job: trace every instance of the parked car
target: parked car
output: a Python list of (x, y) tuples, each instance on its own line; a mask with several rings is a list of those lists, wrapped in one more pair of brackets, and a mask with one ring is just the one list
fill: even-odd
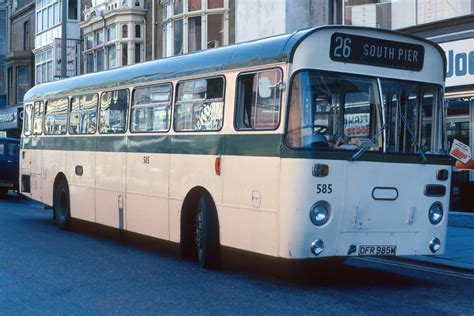
[(0, 138), (0, 195), (4, 195), (10, 190), (18, 190), (19, 176), (19, 152), (20, 142), (18, 139), (6, 138)]

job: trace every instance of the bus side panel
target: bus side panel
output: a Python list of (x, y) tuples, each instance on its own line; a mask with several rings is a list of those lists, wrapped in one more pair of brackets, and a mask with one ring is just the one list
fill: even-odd
[[(126, 225), (125, 221), (126, 217), (125, 183), (126, 173), (126, 165), (127, 156), (126, 152), (101, 152), (97, 151), (96, 156), (96, 222), (100, 224), (116, 228), (125, 229)], [(102, 148), (101, 144), (97, 144), (98, 149)]]
[(96, 169), (95, 152), (91, 151), (67, 151), (67, 168), (66, 174), (69, 186), (71, 203), (71, 215), (72, 217), (88, 221), (95, 222), (95, 177)]
[(170, 233), (170, 241), (180, 242), (180, 223), (181, 209), (184, 199), (190, 190), (199, 186), (207, 190), (211, 195), (216, 205), (222, 203), (222, 177), (216, 174), (214, 168), (216, 156), (214, 155), (175, 154), (171, 154), (170, 161), (170, 203), (169, 207)]
[(278, 255), (278, 215), (279, 203), (280, 157), (272, 157), (225, 156), (222, 160), (223, 194), (223, 205), (219, 207), (220, 232), (221, 244), (232, 247), (275, 256)]
[(127, 162), (127, 230), (146, 235), (168, 240), (169, 236), (168, 202), (169, 172), (170, 156), (166, 153), (160, 154), (138, 153), (128, 153)]
[(53, 206), (53, 190), (54, 182), (58, 174), (62, 173), (66, 174), (66, 150), (42, 150), (42, 158), (45, 163), (43, 164), (42, 199), (43, 203), (48, 205)]

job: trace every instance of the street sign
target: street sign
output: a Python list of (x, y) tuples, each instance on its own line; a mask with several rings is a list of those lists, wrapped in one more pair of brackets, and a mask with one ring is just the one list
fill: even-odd
[(455, 139), (454, 138), (450, 153), (451, 156), (465, 164), (467, 164), (471, 158), (471, 148), (467, 145)]

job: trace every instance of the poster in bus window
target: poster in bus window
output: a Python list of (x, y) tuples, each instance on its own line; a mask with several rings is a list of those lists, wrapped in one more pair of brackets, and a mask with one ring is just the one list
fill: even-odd
[(352, 114), (344, 114), (344, 135), (352, 137), (369, 137), (370, 129), (370, 113), (356, 113)]

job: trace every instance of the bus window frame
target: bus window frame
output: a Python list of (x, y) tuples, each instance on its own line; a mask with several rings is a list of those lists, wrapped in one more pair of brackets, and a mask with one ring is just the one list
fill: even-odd
[[(162, 134), (170, 132), (171, 129), (174, 121), (173, 117), (174, 117), (174, 88), (173, 82), (165, 82), (163, 83), (158, 83), (150, 84), (142, 86), (136, 86), (132, 88), (130, 102), (130, 113), (129, 126), (129, 130), (131, 134), (140, 134), (144, 133), (148, 134), (157, 133)], [(167, 130), (159, 131), (141, 131), (137, 132), (132, 130), (132, 121), (133, 99), (135, 91), (135, 90), (143, 88), (158, 86), (162, 86), (160, 85), (168, 85), (171, 87), (170, 100), (170, 112), (169, 125)]]
[(27, 113), (26, 108), (29, 107), (30, 109), (30, 116), (29, 120), (30, 124), (30, 128), (28, 134), (26, 133), (25, 126), (27, 120), (25, 118), (23, 121), (23, 128), (22, 126), (23, 135), (26, 137), (31, 137), (33, 134), (33, 124), (32, 126), (33, 120), (33, 106), (34, 102), (30, 102), (32, 103), (26, 103), (24, 107), (25, 111), (24, 112), (26, 117)]
[[(37, 100), (39, 101), (34, 101), (32, 104), (32, 124), (33, 122), (32, 129), (32, 134), (30, 135), (39, 136), (40, 136), (44, 134), (44, 125), (46, 110), (46, 101), (42, 100)], [(34, 123), (36, 119), (35, 108), (37, 103), (42, 103), (43, 110), (42, 115), (41, 128), (41, 132), (39, 133), (35, 133), (34, 127)]]
[[(42, 127), (42, 135), (49, 136), (61, 136), (68, 135), (69, 117), (69, 109), (70, 99), (69, 95), (64, 97), (60, 97), (48, 99), (44, 100), (44, 110)], [(59, 99), (67, 99), (67, 105), (66, 110), (67, 108), (66, 119), (66, 131), (65, 133), (57, 134), (50, 134), (45, 132), (45, 125), (47, 113), (47, 109), (50, 102), (57, 100), (61, 100)]]
[[(204, 77), (199, 77), (188, 79), (180, 80), (176, 82), (174, 94), (175, 94), (174, 98), (172, 114), (172, 120), (173, 132), (178, 133), (213, 133), (220, 132), (224, 128), (225, 118), (226, 91), (227, 86), (227, 82), (226, 78), (224, 74), (215, 75)], [(197, 80), (204, 80), (213, 79), (216, 78), (223, 78), (223, 93), (222, 100), (223, 104), (222, 113), (222, 126), (217, 130), (186, 130), (180, 131), (176, 130), (176, 122), (175, 118), (176, 112), (175, 106), (176, 108), (177, 99), (178, 87), (180, 83), (192, 81)]]
[[(234, 130), (238, 132), (256, 132), (254, 131), (262, 132), (277, 131), (280, 127), (282, 122), (283, 102), (283, 91), (286, 91), (280, 89), (280, 101), (279, 108), (278, 123), (275, 128), (245, 128), (243, 129), (238, 127), (237, 120), (238, 116), (238, 112), (239, 86), (239, 79), (242, 75), (255, 74), (263, 72), (266, 72), (274, 70), (279, 70), (281, 77), (281, 82), (285, 83), (284, 82), (284, 72), (282, 67), (270, 67), (272, 68), (267, 68), (256, 70), (251, 70), (239, 72), (236, 78), (234, 93), (235, 91), (234, 106), (234, 117), (233, 122)], [(287, 95), (285, 99), (289, 98), (287, 93)]]
[[(101, 91), (99, 96), (98, 109), (98, 114), (97, 130), (100, 135), (123, 135), (127, 133), (129, 131), (128, 128), (130, 118), (131, 104), (131, 89), (128, 87), (123, 87), (125, 88), (120, 88)], [(128, 96), (129, 96), (127, 104), (127, 120), (125, 123), (125, 129), (123, 132), (117, 133), (110, 133), (104, 132), (104, 133), (100, 131), (100, 127), (101, 121), (100, 123), (101, 113), (101, 103), (102, 95), (109, 92), (119, 91), (122, 90), (127, 90), (128, 92)]]
[[(92, 93), (85, 94), (79, 95), (74, 95), (69, 98), (68, 111), (69, 109), (68, 116), (68, 130), (67, 128), (68, 135), (94, 135), (97, 133), (98, 129), (98, 115), (100, 103), (100, 95), (97, 91)], [(74, 98), (78, 98), (86, 96), (90, 96), (91, 95), (97, 95), (97, 101), (95, 109), (96, 109), (96, 124), (95, 131), (92, 133), (70, 133), (70, 126), (71, 128), (70, 121), (70, 116), (72, 112), (72, 99)]]

